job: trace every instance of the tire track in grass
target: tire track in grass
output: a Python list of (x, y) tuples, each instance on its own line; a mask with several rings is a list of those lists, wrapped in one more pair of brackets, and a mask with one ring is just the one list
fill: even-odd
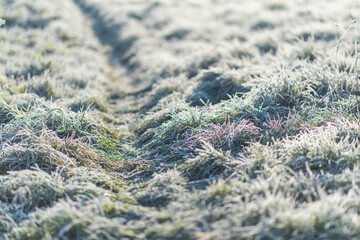
[(122, 24), (110, 21), (106, 13), (97, 8), (96, 7), (81, 0), (72, 0), (92, 26), (93, 31), (95, 36), (104, 48), (105, 54), (108, 60), (108, 64), (111, 70), (108, 73), (108, 77), (111, 82), (108, 89), (109, 94), (107, 98), (112, 110), (111, 113), (114, 114), (114, 120), (119, 124), (125, 124), (128, 122), (135, 120), (143, 104), (143, 100), (141, 98), (145, 93), (151, 90), (152, 83), (148, 81), (140, 81), (132, 74), (134, 71), (133, 66), (127, 62), (126, 56), (133, 45), (135, 38), (130, 38), (122, 37)]
[[(40, 0), (29, 2), (25, 0), (0, 2), (0, 15), (10, 23), (6, 28), (0, 29), (1, 41), (1, 62), (13, 65), (8, 72), (0, 70), (0, 110), (1, 122), (0, 133), (1, 139), (0, 150), (0, 239), (84, 239), (91, 238), (103, 240), (101, 231), (111, 233), (109, 221), (114, 220), (113, 211), (121, 204), (126, 204), (126, 212), (130, 212), (129, 206), (137, 208), (136, 204), (116, 197), (116, 192), (121, 191), (122, 196), (128, 195), (119, 170), (121, 163), (123, 149), (116, 133), (100, 123), (102, 110), (86, 107), (85, 103), (91, 103), (97, 94), (106, 98), (107, 93), (103, 86), (109, 84), (105, 74), (108, 70), (107, 64), (102, 55), (102, 47), (92, 35), (91, 28), (71, 0), (65, 0), (61, 2)], [(137, 236), (126, 223), (135, 216), (123, 217), (125, 212), (121, 212), (115, 220), (122, 223), (122, 229), (117, 228), (113, 234), (114, 238)], [(52, 63), (41, 67), (36, 73), (27, 71), (36, 63), (42, 61), (48, 61)], [(85, 111), (70, 108), (74, 100), (82, 108), (89, 109)], [(116, 162), (108, 155), (117, 155)], [(102, 224), (109, 229), (103, 231)], [(100, 209), (94, 212), (90, 209)]]

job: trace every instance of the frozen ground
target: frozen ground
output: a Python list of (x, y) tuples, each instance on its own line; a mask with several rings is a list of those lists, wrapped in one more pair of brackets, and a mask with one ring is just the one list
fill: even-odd
[(360, 141), (358, 57), (360, 33), (356, 19), (360, 12), (360, 5), (354, 1), (294, 1), (156, 0), (32, 0), (2, 0), (0, 4), (0, 18), (7, 20), (0, 31), (0, 239), (358, 239), (360, 234)]

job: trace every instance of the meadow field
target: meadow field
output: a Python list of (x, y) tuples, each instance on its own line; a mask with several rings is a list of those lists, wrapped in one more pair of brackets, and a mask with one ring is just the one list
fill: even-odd
[(274, 239), (360, 239), (360, 129), (359, 30), (360, 3), (348, 0), (317, 1), (303, 0), (170, 0), (0, 0), (0, 239), (56, 239), (61, 240), (84, 239), (198, 239), (202, 240), (235, 239), (257, 240)]

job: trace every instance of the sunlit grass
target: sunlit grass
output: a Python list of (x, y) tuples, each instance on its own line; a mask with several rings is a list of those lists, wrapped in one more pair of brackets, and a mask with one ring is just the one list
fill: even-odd
[(37, 0), (31, 2), (24, 0), (6, 1), (0, 3), (0, 239), (356, 239), (359, 235), (360, 224), (359, 205), (360, 187), (359, 153), (360, 129), (359, 114), (358, 43), (359, 35), (353, 1), (284, 2), (280, 1), (189, 1), (65, 0), (60, 2)]

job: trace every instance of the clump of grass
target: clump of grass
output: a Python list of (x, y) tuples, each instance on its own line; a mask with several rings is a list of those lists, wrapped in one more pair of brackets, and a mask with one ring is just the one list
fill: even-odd
[(218, 122), (223, 122), (228, 121), (229, 115), (233, 119), (239, 120), (246, 119), (259, 125), (266, 117), (266, 113), (268, 109), (268, 106), (264, 106), (259, 104), (255, 106), (252, 101), (249, 97), (243, 96), (239, 96), (235, 95), (228, 100), (229, 101), (224, 101), (215, 106), (212, 110), (215, 116), (215, 120)]
[(99, 97), (94, 96), (92, 97), (88, 97), (74, 98), (71, 102), (67, 104), (70, 108), (71, 110), (75, 112), (79, 112), (90, 109), (96, 109), (103, 112), (108, 112), (109, 108), (109, 107), (105, 100)]
[(0, 98), (0, 122), (1, 124), (5, 124), (7, 123), (16, 117), (18, 113), (17, 109), (12, 108), (3, 98)]
[(18, 221), (26, 218), (26, 214), (33, 212), (38, 208), (46, 208), (54, 205), (58, 200), (67, 198), (75, 201), (76, 200), (94, 198), (105, 193), (106, 190), (97, 187), (93, 184), (89, 182), (81, 181), (77, 178), (71, 177), (64, 178), (62, 175), (63, 168), (59, 168), (51, 174), (45, 172), (37, 168), (37, 169), (17, 171), (10, 172), (9, 174), (1, 177), (2, 186), (0, 189), (2, 202), (11, 205), (12, 213), (18, 217)]
[(189, 159), (179, 166), (179, 170), (191, 181), (194, 181), (213, 177), (224, 174), (230, 174), (232, 171), (231, 166), (232, 162), (229, 153), (223, 153), (217, 150), (209, 143), (203, 142), (202, 148), (199, 152), (198, 156), (192, 159)]
[[(342, 131), (342, 138), (338, 137), (339, 128), (329, 123), (328, 125), (316, 128), (308, 132), (301, 133), (295, 138), (287, 138), (283, 140), (275, 142), (275, 147), (269, 146), (264, 147), (259, 145), (254, 149), (249, 148), (248, 152), (251, 155), (246, 157), (250, 159), (253, 158), (260, 159), (260, 155), (264, 156), (263, 161), (274, 164), (282, 162), (281, 163), (292, 168), (294, 171), (304, 171), (307, 165), (313, 171), (327, 171), (337, 173), (341, 173), (344, 169), (354, 167), (357, 162), (357, 138), (349, 142), (349, 136), (350, 132), (346, 130), (346, 135)], [(265, 153), (268, 153), (265, 158)]]
[(64, 109), (58, 107), (54, 107), (46, 103), (40, 101), (32, 106), (29, 106), (29, 110), (25, 111), (20, 111), (16, 118), (13, 119), (11, 123), (6, 126), (10, 131), (12, 126), (16, 126), (22, 128), (26, 128), (33, 131), (39, 131), (45, 128), (52, 130), (62, 137), (70, 136), (74, 131), (76, 137), (91, 136), (100, 136), (106, 134), (106, 129), (99, 124), (94, 121), (91, 121), (90, 118), (89, 113), (85, 111), (79, 113), (75, 113), (68, 111), (62, 110)]
[(154, 111), (149, 112), (130, 126), (131, 130), (138, 134), (142, 134), (146, 132), (148, 130), (159, 127), (159, 126), (168, 121), (171, 120), (171, 116), (177, 112), (185, 111), (188, 107), (188, 104), (187, 104), (183, 101), (178, 98), (174, 98), (176, 99), (172, 99), (169, 101), (159, 102), (159, 104), (152, 109)]
[(44, 170), (51, 171), (60, 165), (69, 166), (74, 165), (74, 161), (64, 154), (63, 153), (52, 148), (51, 142), (57, 141), (57, 137), (48, 132), (44, 131), (37, 135), (33, 132), (28, 130), (19, 130), (15, 132), (12, 132), (10, 136), (4, 136), (6, 140), (1, 143), (2, 152), (1, 155), (1, 175), (8, 171), (26, 169), (38, 165)]
[(296, 135), (302, 131), (307, 130), (305, 129), (310, 128), (310, 125), (306, 123), (305, 122), (301, 117), (299, 114), (289, 112), (289, 114), (285, 117), (281, 117), (278, 115), (273, 117), (270, 117), (265, 121), (264, 126), (264, 130), (265, 132), (263, 138), (268, 140), (269, 139), (275, 139)]
[(163, 220), (164, 219), (160, 218), (158, 223), (153, 225), (152, 228), (147, 229), (147, 230), (145, 234), (146, 238), (152, 239), (156, 239), (169, 238), (178, 240), (183, 239), (193, 239), (197, 237), (195, 233), (193, 228), (184, 222), (182, 222), (179, 220), (174, 224), (171, 222), (162, 222)]
[(237, 123), (231, 121), (229, 115), (228, 121), (221, 125), (211, 124), (208, 129), (199, 132), (192, 135), (186, 139), (190, 146), (192, 145), (196, 146), (201, 145), (202, 142), (208, 142), (217, 149), (221, 149), (224, 151), (233, 150), (231, 151), (236, 151), (236, 149), (240, 149), (247, 145), (249, 142), (254, 140), (260, 136), (260, 128), (256, 127), (253, 123), (248, 120), (244, 119)]
[[(103, 239), (108, 237), (117, 238), (135, 238), (144, 237), (141, 231), (147, 222), (144, 220), (148, 214), (148, 209), (131, 204), (112, 199), (106, 193), (94, 198), (85, 198), (81, 201), (68, 199), (62, 199), (58, 201), (51, 207), (37, 211), (30, 215), (29, 220), (22, 221), (21, 225), (8, 235), (12, 237), (19, 238), (37, 239), (46, 237), (69, 238), (92, 238)], [(139, 224), (133, 222), (141, 220)]]
[(165, 207), (169, 203), (180, 197), (184, 190), (183, 186), (185, 181), (181, 176), (178, 171), (174, 170), (170, 170), (164, 174), (155, 174), (152, 179), (148, 182), (146, 187), (144, 190), (137, 193), (136, 197), (139, 203), (145, 206)]
[(159, 126), (157, 131), (154, 134), (151, 141), (147, 143), (144, 147), (147, 148), (160, 147), (172, 143), (179, 138), (183, 138), (185, 133), (191, 131), (195, 128), (201, 128), (206, 126), (210, 122), (211, 116), (205, 113), (205, 110), (198, 107), (189, 107), (184, 111), (171, 113), (171, 119)]
[(59, 87), (55, 87), (55, 81), (51, 78), (49, 77), (48, 73), (45, 73), (45, 75), (32, 77), (32, 78), (27, 80), (23, 80), (23, 86), (20, 87), (22, 92), (33, 93), (39, 96), (39, 97), (43, 97), (46, 99), (56, 99), (58, 98), (60, 94)]
[[(27, 169), (36, 165), (47, 171), (53, 171), (58, 165), (81, 166), (95, 165), (113, 169), (113, 164), (108, 161), (111, 159), (121, 159), (120, 154), (125, 151), (119, 145), (112, 147), (113, 151), (105, 154), (104, 149), (110, 150), (111, 146), (103, 147), (100, 142), (117, 142), (117, 135), (94, 119), (89, 114), (89, 110), (77, 113), (69, 111), (64, 111), (60, 108), (53, 108), (42, 101), (38, 101), (21, 110), (12, 108), (3, 101), (4, 105), (9, 112), (5, 115), (4, 119), (8, 119), (2, 127), (2, 134), (3, 140), (1, 144), (3, 157), (1, 173), (11, 170)], [(125, 150), (130, 153), (132, 150)]]
[[(93, 207), (101, 212), (94, 212), (95, 215), (103, 216), (103, 220), (109, 221), (112, 217), (121, 216), (126, 219), (125, 213), (128, 212), (128, 218), (136, 218), (136, 213), (132, 213), (131, 208), (137, 208), (130, 203), (134, 201), (119, 187), (117, 188), (122, 192), (117, 194), (95, 185), (100, 183), (97, 178), (102, 175), (93, 171), (93, 173), (74, 168), (66, 170), (66, 174), (64, 174), (64, 168), (59, 168), (50, 174), (39, 169), (16, 171), (4, 176), (0, 177), (1, 186), (0, 191), (1, 195), (0, 199), (2, 203), (6, 204), (7, 214), (20, 225), (11, 229), (13, 230), (4, 234), (9, 237), (37, 239), (48, 235), (55, 236), (63, 231), (64, 221), (73, 225), (80, 232), (87, 225), (76, 225), (76, 218), (84, 215), (79, 216), (80, 211), (74, 215), (69, 213), (68, 209), (78, 209), (78, 207)], [(59, 207), (64, 203), (68, 204), (66, 209)], [(0, 221), (1, 225), (7, 223), (5, 218)], [(35, 222), (41, 225), (40, 228), (33, 225)], [(72, 230), (66, 233), (71, 237)], [(96, 204), (98, 198), (104, 198)], [(117, 201), (117, 204), (110, 200), (110, 198)], [(96, 202), (89, 203), (92, 199)], [(95, 207), (100, 202), (99, 208)], [(87, 235), (86, 231), (81, 234)], [(101, 179), (106, 179), (103, 175)], [(108, 181), (112, 181), (108, 176)], [(105, 187), (101, 183), (100, 186)]]

